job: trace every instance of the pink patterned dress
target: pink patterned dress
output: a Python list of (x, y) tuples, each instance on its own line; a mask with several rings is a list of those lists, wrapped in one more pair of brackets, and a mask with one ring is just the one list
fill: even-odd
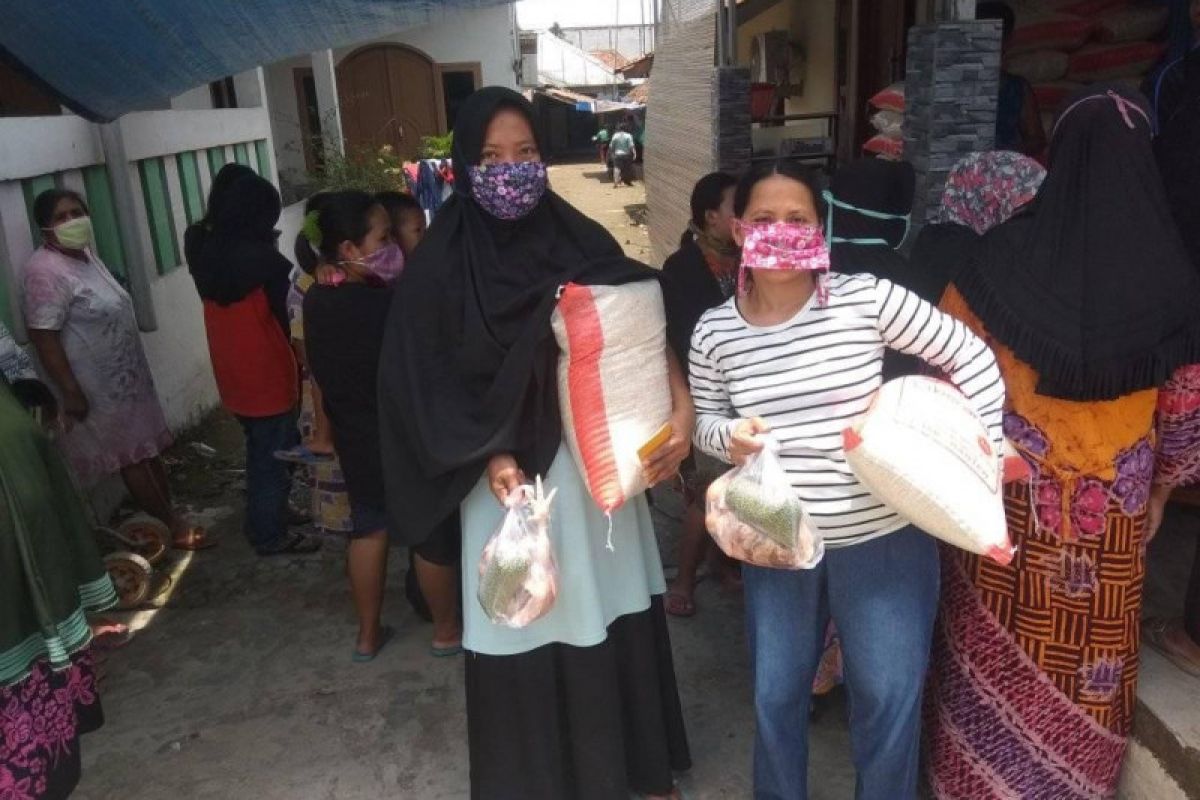
[(107, 475), (157, 455), (172, 441), (141, 342), (130, 297), (93, 253), (85, 263), (43, 246), (32, 255), (23, 273), (23, 311), (28, 329), (59, 331), (70, 366), (90, 405), (86, 420), (72, 423), (60, 440), (75, 475), (84, 486), (91, 486)]
[(925, 757), (933, 796), (941, 800), (1005, 800), (1012, 798), (1087, 800), (1115, 797), (1136, 707), (1148, 503), (1153, 485), (1176, 486), (1194, 481), (1200, 470), (1200, 366), (1181, 367), (1165, 385), (1104, 402), (1068, 402), (1036, 394), (1037, 373), (990, 336), (952, 286), (941, 307), (963, 321), (994, 348), (1009, 390), (1005, 434), (1032, 467), (1033, 479), (1004, 488), (1008, 530), (1018, 554), (1007, 566), (947, 547), (942, 550), (942, 598), (926, 690)]

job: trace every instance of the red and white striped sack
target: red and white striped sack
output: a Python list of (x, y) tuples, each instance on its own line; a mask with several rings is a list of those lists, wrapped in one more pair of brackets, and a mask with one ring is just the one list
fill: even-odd
[(653, 279), (617, 286), (588, 286), (569, 284), (563, 288), (551, 322), (560, 351), (558, 383), (564, 438), (580, 469), (590, 494), (600, 508), (608, 515), (648, 488), (639, 450), (658, 435), (671, 418), (672, 401), (668, 372), (665, 313), (659, 283)]

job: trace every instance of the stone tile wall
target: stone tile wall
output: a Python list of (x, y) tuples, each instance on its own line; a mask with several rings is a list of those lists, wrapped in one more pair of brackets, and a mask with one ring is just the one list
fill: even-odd
[(912, 163), (917, 173), (917, 192), (913, 212), (913, 222), (924, 223), (937, 208), (947, 174), (957, 161), (969, 152), (992, 149), (994, 143), (1001, 51), (1001, 26), (999, 20), (947, 22), (913, 27), (910, 31), (907, 63), (905, 129), (905, 159)]

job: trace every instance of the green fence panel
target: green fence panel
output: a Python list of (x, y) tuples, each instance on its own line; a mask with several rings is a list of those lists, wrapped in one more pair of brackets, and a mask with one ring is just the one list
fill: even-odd
[(257, 161), (257, 171), (259, 175), (270, 180), (270, 160), (267, 141), (264, 139), (254, 141), (255, 152)]
[(210, 174), (210, 178), (215, 178), (221, 168), (227, 162), (225, 148), (223, 147), (213, 147), (207, 149), (207, 158)]
[(235, 161), (244, 166), (250, 167), (251, 165), (249, 150), (246, 143), (238, 143), (234, 145)]
[(127, 285), (127, 277), (128, 273), (115, 203), (107, 170), (102, 164), (82, 169), (82, 173), (87, 201), (94, 231), (96, 253), (120, 282)]
[(22, 188), (26, 204), (28, 218), (35, 246), (40, 244), (42, 237), (40, 228), (34, 217), (33, 209), (35, 198), (44, 191), (57, 188), (57, 176), (53, 173), (22, 180)]
[(173, 217), (163, 158), (153, 158), (137, 162), (157, 268), (160, 275), (165, 274), (178, 266), (180, 261)]
[(194, 152), (183, 152), (176, 155), (176, 159), (186, 219), (189, 225), (196, 222), (204, 215), (204, 201), (198, 162)]

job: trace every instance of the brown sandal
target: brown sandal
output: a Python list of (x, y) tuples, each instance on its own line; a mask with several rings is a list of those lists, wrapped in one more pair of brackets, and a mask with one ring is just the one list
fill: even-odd
[(172, 545), (173, 549), (186, 551), (196, 551), (208, 549), (216, 546), (216, 542), (209, 540), (206, 529), (199, 527), (191, 527), (181, 536), (175, 537), (172, 541)]
[(1158, 617), (1152, 617), (1143, 621), (1143, 636), (1149, 645), (1172, 662), (1177, 668), (1194, 677), (1200, 678), (1200, 664), (1175, 649), (1167, 637), (1167, 631), (1171, 624), (1169, 619)]

